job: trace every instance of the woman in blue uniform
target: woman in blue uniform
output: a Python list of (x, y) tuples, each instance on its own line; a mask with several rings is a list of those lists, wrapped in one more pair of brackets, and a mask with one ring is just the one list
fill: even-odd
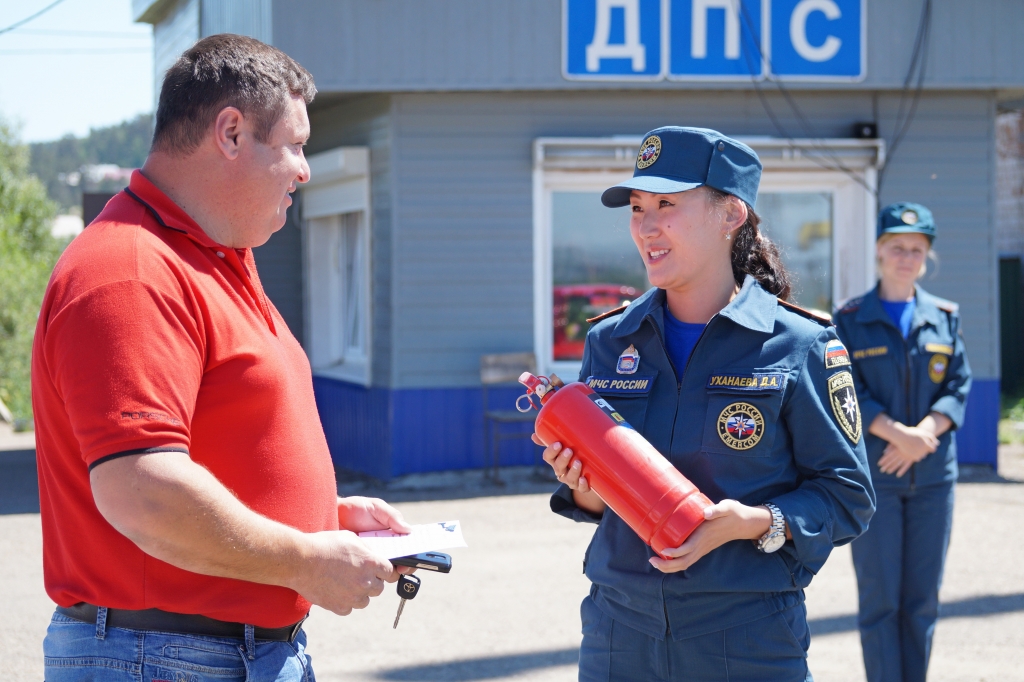
[[(581, 607), (583, 635), (579, 680), (803, 681), (811, 679), (805, 659), (809, 640), (803, 591), (835, 546), (849, 542), (867, 528), (873, 502), (849, 357), (829, 322), (785, 302), (791, 287), (775, 246), (760, 233), (754, 207), (762, 164), (750, 148), (712, 130), (668, 127), (649, 132), (642, 144), (632, 179), (606, 191), (601, 198), (606, 207), (631, 206), (630, 232), (654, 287), (628, 306), (597, 318), (587, 337), (580, 375), (714, 503), (705, 513), (706, 520), (668, 560), (657, 556), (590, 488), (579, 460), (557, 442), (543, 452), (562, 484), (550, 500), (553, 511), (576, 520), (599, 524), (583, 563), (593, 588)], [(626, 375), (647, 381), (611, 382)]]
[(925, 262), (935, 235), (935, 224), (929, 209), (917, 204), (899, 203), (886, 206), (879, 215), (876, 253), (880, 280), (874, 289), (844, 305), (836, 315), (837, 332), (852, 353), (854, 379), (865, 425), (868, 460), (877, 496), (877, 511), (869, 530), (852, 544), (859, 591), (859, 626), (868, 682), (924, 682), (938, 609), (938, 593), (951, 527), (954, 489), (957, 471), (954, 429), (961, 425), (971, 381), (956, 304), (928, 294), (915, 283), (925, 271)]

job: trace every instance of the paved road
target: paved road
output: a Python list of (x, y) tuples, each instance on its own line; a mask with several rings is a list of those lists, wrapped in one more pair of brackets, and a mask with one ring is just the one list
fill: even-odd
[[(479, 486), (476, 475), (419, 479), (415, 484), (445, 486), (435, 490), (384, 490), (413, 523), (460, 518), (470, 547), (452, 551), (455, 567), (451, 575), (424, 575), (422, 593), (406, 608), (398, 631), (391, 628), (398, 600), (391, 588), (364, 610), (343, 619), (315, 608), (306, 628), (319, 680), (511, 680), (549, 682), (574, 680), (579, 633), (578, 605), (589, 587), (581, 572), (581, 559), (593, 528), (568, 522), (548, 512), (546, 486), (529, 480), (523, 472), (513, 472), (514, 482), (503, 490)], [(1005, 479), (986, 478), (986, 482), (964, 482), (959, 489), (947, 577), (942, 593), (943, 617), (937, 629), (931, 681), (1024, 681), (1024, 483), (1024, 449), (1005, 452), (1002, 467)], [(40, 644), (52, 607), (42, 590), (40, 531), (31, 454), (0, 453), (0, 601), (6, 608), (0, 623), (0, 664), (5, 680), (41, 680)], [(807, 593), (813, 635), (810, 662), (818, 682), (852, 682), (864, 679), (855, 624), (856, 589), (848, 549), (836, 550)]]

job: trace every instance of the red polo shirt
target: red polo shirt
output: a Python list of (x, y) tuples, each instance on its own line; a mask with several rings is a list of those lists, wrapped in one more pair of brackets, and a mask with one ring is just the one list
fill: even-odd
[(112, 527), (97, 511), (90, 488), (89, 469), (115, 456), (165, 450), (188, 452), (253, 511), (307, 533), (338, 528), (336, 490), (332, 464), (314, 400), (310, 368), (304, 352), (261, 287), (251, 250), (219, 246), (180, 208), (136, 170), (127, 189), (113, 198), (95, 221), (71, 243), (58, 262), (46, 292), (34, 340), (32, 376), (44, 549), (44, 574), (47, 593), (60, 606), (83, 602), (120, 609), (156, 608), (266, 627), (284, 626), (302, 618), (311, 604), (290, 589), (191, 573), (150, 557)]

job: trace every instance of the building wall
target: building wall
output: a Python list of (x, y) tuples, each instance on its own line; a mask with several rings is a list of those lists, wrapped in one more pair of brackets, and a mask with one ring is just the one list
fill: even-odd
[(272, 26), (272, 0), (201, 0), (201, 27), (202, 37), (222, 33), (232, 33), (250, 36), (267, 43), (273, 43)]
[(372, 356), (371, 383), (376, 386), (391, 386), (393, 371), (393, 215), (395, 202), (391, 97), (371, 95), (359, 97), (319, 97), (310, 107), (310, 117), (312, 134), (306, 152), (312, 154), (343, 146), (368, 146), (370, 155), (371, 219), (371, 304), (372, 326), (371, 334)]
[(997, 169), (996, 173), (997, 211), (997, 241), (999, 255), (1024, 257), (1024, 114), (1019, 111), (1001, 113), (997, 118)]
[[(318, 396), (335, 460), (347, 468), (372, 467), (375, 476), (484, 465), (486, 453), (479, 382), (480, 354), (533, 350), (532, 141), (539, 136), (635, 135), (667, 123), (714, 127), (732, 135), (778, 135), (754, 92), (667, 93), (461, 93), (392, 95), (389, 111), (390, 151), (389, 191), (392, 205), (390, 269), (391, 381), (365, 390), (318, 378)], [(960, 440), (962, 461), (994, 461), (999, 382), (997, 280), (994, 228), (995, 119), (992, 93), (925, 93), (914, 124), (886, 168), (879, 200), (882, 204), (903, 199), (928, 204), (938, 220), (941, 270), (922, 286), (961, 303), (969, 357), (977, 379)], [(877, 110), (882, 134), (891, 139), (899, 96), (833, 92), (798, 94), (794, 100), (812, 129), (807, 130), (782, 99), (771, 95), (769, 102), (788, 136), (845, 137), (855, 121), (870, 120)], [(339, 117), (326, 109), (313, 115), (317, 149), (346, 144)], [(502, 462), (528, 464), (535, 456), (527, 442), (506, 444)], [(352, 433), (387, 433), (388, 442), (353, 444)], [(361, 421), (366, 418), (381, 420), (375, 431)], [(494, 398), (510, 405), (515, 391)]]
[[(373, 0), (306, 0), (298, 11), (293, 3), (274, 3), (274, 42), (312, 71), (322, 90), (341, 92), (443, 90), (560, 89), (704, 89), (707, 83), (585, 83), (565, 81), (561, 74), (562, 0)], [(1017, 39), (1024, 31), (1024, 3), (1001, 0), (933, 0), (931, 42), (926, 83), (928, 87), (957, 88), (1019, 88), (1024, 67), (1024, 51), (1017, 49)], [(922, 10), (922, 0), (867, 0), (867, 76), (865, 81), (836, 87), (859, 90), (902, 88)], [(821, 84), (793, 84), (793, 89), (819, 89)], [(725, 87), (750, 89), (748, 82)]]
[(159, 18), (153, 21), (154, 67), (154, 110), (158, 101), (165, 73), (185, 50), (192, 46), (200, 37), (200, 0), (174, 0), (163, 4)]
[[(777, 135), (754, 94), (735, 92), (618, 94), (586, 93), (404, 94), (395, 96), (395, 192), (398, 197), (394, 234), (395, 368), (393, 387), (470, 386), (478, 383), (478, 354), (532, 349), (532, 141), (539, 136), (581, 136), (638, 135), (668, 123), (713, 127), (732, 135)], [(993, 197), (994, 175), (994, 119), (991, 96), (955, 93), (924, 95), (909, 133), (886, 167), (880, 201), (915, 200), (931, 207), (940, 226), (936, 247), (942, 258), (939, 276), (924, 282), (926, 289), (961, 302), (972, 365), (979, 377), (998, 377)], [(899, 98), (855, 93), (802, 93), (795, 98), (801, 111), (813, 124), (813, 137), (847, 137), (854, 121), (870, 120), (877, 105), (883, 134), (890, 135)], [(801, 136), (802, 128), (781, 100), (771, 102), (788, 133)]]

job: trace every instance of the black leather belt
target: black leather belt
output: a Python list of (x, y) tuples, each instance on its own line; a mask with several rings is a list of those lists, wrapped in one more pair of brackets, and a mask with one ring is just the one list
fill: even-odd
[[(199, 615), (168, 612), (158, 609), (137, 610), (107, 609), (106, 627), (154, 631), (245, 639), (245, 624), (222, 621)], [(292, 642), (300, 631), (305, 618), (294, 624), (278, 628), (254, 627), (254, 639), (285, 642)], [(82, 602), (70, 607), (57, 607), (58, 612), (70, 618), (92, 624), (96, 623), (98, 607)]]

